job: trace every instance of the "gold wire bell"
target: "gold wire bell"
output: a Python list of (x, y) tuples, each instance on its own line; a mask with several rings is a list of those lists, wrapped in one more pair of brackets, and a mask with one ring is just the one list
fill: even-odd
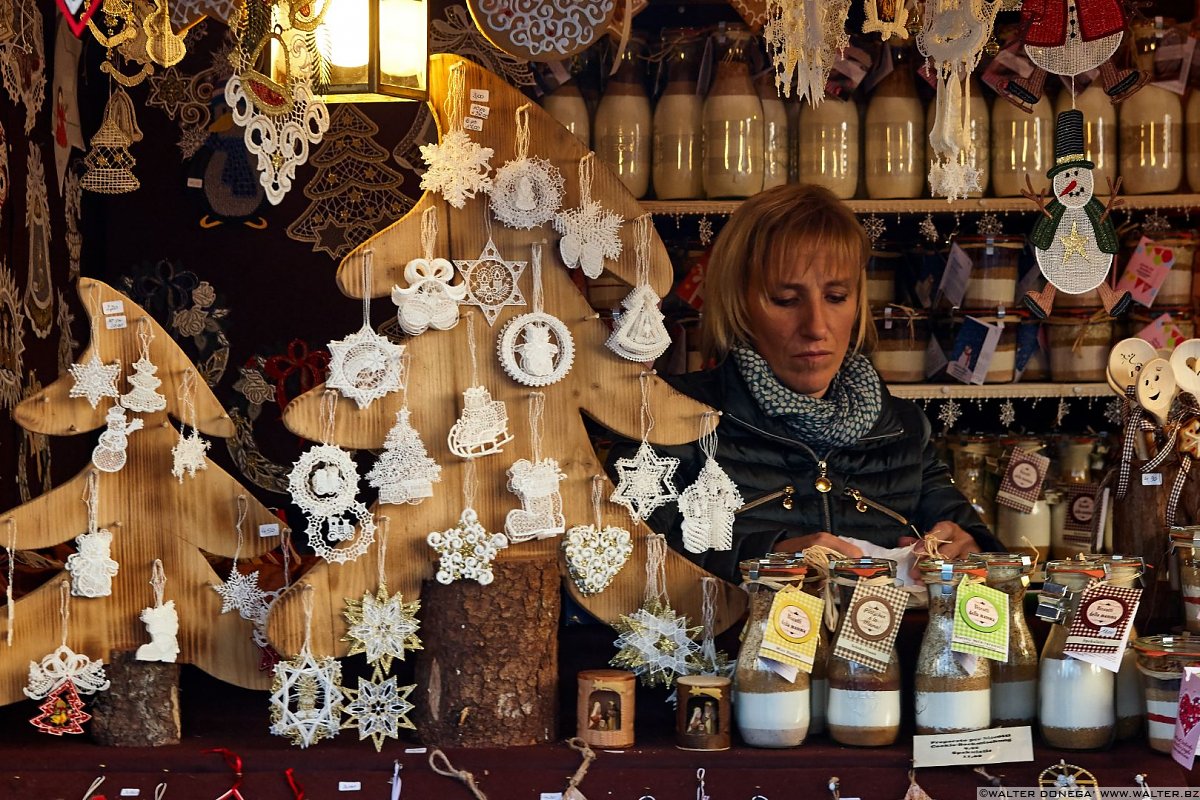
[(127, 93), (118, 86), (110, 96), (101, 126), (91, 140), (89, 151), (84, 159), (85, 171), (80, 181), (81, 187), (89, 191), (106, 194), (116, 194), (132, 192), (140, 187), (140, 182), (131, 169), (137, 164), (129, 149), (131, 144), (142, 139), (142, 133), (137, 124), (133, 104)]

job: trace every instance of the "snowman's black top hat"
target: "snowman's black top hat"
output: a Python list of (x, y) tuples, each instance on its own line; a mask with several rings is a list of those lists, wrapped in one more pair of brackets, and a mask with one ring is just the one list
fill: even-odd
[(1047, 173), (1047, 177), (1052, 179), (1056, 174), (1070, 168), (1081, 167), (1091, 170), (1095, 166), (1093, 162), (1087, 159), (1084, 144), (1084, 122), (1083, 113), (1077, 109), (1069, 109), (1057, 115), (1054, 137), (1054, 163)]

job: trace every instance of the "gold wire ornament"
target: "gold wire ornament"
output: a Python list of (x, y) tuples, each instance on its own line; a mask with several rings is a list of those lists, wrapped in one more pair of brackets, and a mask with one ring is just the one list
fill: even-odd
[(296, 99), (287, 83), (292, 74), (289, 50), (279, 31), (272, 31), (259, 42), (247, 63), (251, 65), (257, 64), (266, 45), (272, 41), (277, 41), (283, 58), (285, 81), (281, 84), (252, 66), (246, 66), (239, 73), (239, 77), (246, 90), (246, 96), (260, 113), (270, 116), (280, 116), (290, 113)]
[(175, 66), (188, 52), (182, 36), (176, 34), (173, 29), (167, 0), (155, 0), (153, 11), (146, 16), (143, 27), (146, 38), (146, 53), (153, 62), (165, 68)]
[(1100, 795), (1098, 781), (1093, 773), (1081, 767), (1066, 763), (1064, 759), (1060, 759), (1059, 763), (1043, 770), (1038, 776), (1038, 787), (1051, 790), (1046, 796), (1051, 797), (1060, 796), (1099, 799)]
[(319, 0), (320, 8), (314, 13), (313, 8), (318, 0), (292, 0), (288, 6), (289, 27), (304, 32), (311, 32), (316, 30), (322, 23), (332, 0)]
[(142, 139), (142, 133), (137, 124), (133, 104), (127, 93), (118, 85), (110, 96), (101, 126), (91, 140), (91, 147), (84, 159), (85, 172), (80, 181), (82, 188), (96, 193), (115, 194), (132, 192), (140, 187), (140, 182), (131, 169), (137, 164), (129, 149), (131, 144)]

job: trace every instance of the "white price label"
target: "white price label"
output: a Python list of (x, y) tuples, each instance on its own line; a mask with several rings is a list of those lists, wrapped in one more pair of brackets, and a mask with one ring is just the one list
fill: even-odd
[(105, 301), (101, 306), (103, 314), (107, 315), (123, 313), (124, 309), (123, 302), (122, 300)]
[(479, 104), (471, 104), (469, 114), (472, 116), (482, 119), (488, 119), (490, 114), (490, 110), (488, 106)]
[(356, 792), (361, 790), (361, 782), (357, 781), (339, 781), (338, 786), (338, 792)]
[(202, 189), (204, 184), (203, 179), (198, 177), (189, 177), (186, 182), (187, 188)]
[(541, 792), (540, 795), (540, 800), (563, 800), (563, 794), (560, 792)]
[(1162, 485), (1162, 474), (1157, 472), (1153, 473), (1146, 473), (1142, 474), (1142, 486), (1157, 486)]
[(483, 120), (472, 116), (466, 116), (463, 121), (463, 127), (468, 130), (480, 132), (483, 130)]
[(403, 751), (407, 754), (424, 754), (428, 752), (428, 749), (425, 747), (417, 747), (413, 748), (407, 748)]
[(280, 523), (267, 523), (259, 525), (258, 530), (260, 538), (266, 538), (278, 536), (280, 535)]
[(121, 788), (119, 796), (122, 797), (140, 797), (140, 788)]
[(127, 319), (124, 314), (105, 318), (105, 325), (107, 330), (123, 329), (127, 327)]
[(487, 89), (470, 89), (470, 98), (469, 98), (472, 103), (487, 103), (490, 99), (490, 91)]

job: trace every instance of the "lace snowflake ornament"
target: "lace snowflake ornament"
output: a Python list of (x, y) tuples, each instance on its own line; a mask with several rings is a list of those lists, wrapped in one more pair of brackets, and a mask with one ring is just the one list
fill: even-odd
[(349, 452), (336, 445), (318, 444), (305, 451), (295, 463), (288, 477), (288, 488), (293, 500), (309, 518), (322, 518), (331, 517), (344, 513), (354, 504), (358, 488), (359, 477), (356, 466)]
[(127, 462), (128, 435), (142, 428), (144, 424), (142, 419), (126, 420), (126, 409), (114, 403), (106, 414), (106, 430), (101, 433), (93, 450), (91, 459), (94, 466), (102, 471), (112, 473), (120, 471)]
[(400, 364), (404, 346), (395, 344), (377, 333), (367, 323), (360, 330), (340, 340), (330, 342), (327, 348), (330, 352), (329, 377), (326, 383), (327, 387), (339, 390), (343, 396), (354, 400), (360, 410), (368, 407), (373, 401), (401, 388), (401, 373)]
[(206, 455), (211, 446), (211, 442), (203, 438), (195, 428), (185, 434), (181, 427), (179, 438), (172, 449), (172, 466), (171, 473), (181, 484), (185, 473), (190, 478), (194, 478), (197, 471), (206, 470), (208, 466)]
[(671, 343), (670, 335), (665, 326), (665, 317), (659, 308), (660, 298), (648, 284), (641, 284), (633, 289), (622, 301), (623, 312), (615, 316), (614, 328), (606, 342), (606, 346), (619, 356), (628, 360), (641, 363), (655, 360), (667, 350)]
[(999, 411), (999, 421), (1001, 425), (1007, 428), (1012, 426), (1015, 421), (1016, 415), (1015, 407), (1011, 399), (1007, 399), (1002, 402)]
[(339, 731), (344, 695), (341, 685), (341, 665), (337, 660), (329, 657), (316, 660), (306, 646), (295, 659), (280, 662), (274, 666), (274, 680), (270, 700), (271, 734), (289, 738), (294, 745), (306, 748), (326, 738), (335, 737)]
[(960, 404), (956, 401), (951, 399), (942, 403), (938, 413), (938, 420), (944, 424), (944, 432), (953, 429), (961, 415), (962, 411)]
[(489, 391), (484, 386), (473, 386), (464, 390), (464, 408), (448, 434), (447, 440), (450, 451), (461, 458), (472, 458), (501, 452), (504, 445), (512, 441), (513, 437), (507, 428), (508, 416), (504, 401), (492, 399)]
[(566, 533), (563, 544), (568, 571), (577, 588), (584, 594), (595, 594), (605, 590), (627, 562), (633, 550), (632, 540), (628, 530), (614, 526), (579, 525), (571, 527)]
[(674, 474), (680, 463), (679, 459), (665, 456), (659, 456), (648, 442), (643, 440), (635, 456), (618, 458), (615, 464), (619, 479), (610, 501), (627, 508), (635, 521), (644, 521), (657, 508), (677, 499), (678, 495), (673, 480)]
[(317, 516), (309, 518), (306, 530), (308, 543), (316, 555), (332, 563), (342, 564), (357, 559), (367, 552), (374, 540), (376, 528), (373, 513), (362, 503), (356, 500), (344, 511), (328, 516)]
[(445, 258), (417, 258), (409, 261), (404, 270), (404, 276), (408, 284), (407, 288), (393, 287), (391, 297), (397, 308), (397, 318), (402, 331), (411, 336), (420, 335), (431, 327), (438, 330), (450, 330), (459, 323), (459, 304), (465, 300), (467, 295), (466, 285), (461, 281), (457, 284), (452, 283), (455, 273), (453, 264)]
[(637, 675), (644, 686), (672, 686), (677, 677), (694, 673), (699, 666), (700, 648), (693, 638), (701, 632), (701, 626), (689, 627), (688, 619), (677, 614), (669, 605), (653, 602), (629, 615), (622, 615), (615, 626), (619, 634), (613, 645), (619, 650), (610, 662), (612, 666), (632, 671)]
[(519, 459), (508, 470), (508, 490), (519, 497), (521, 508), (508, 511), (505, 521), (505, 532), (510, 542), (515, 543), (546, 538), (563, 533), (565, 526), (559, 483), (568, 477), (561, 470), (556, 459), (543, 459), (534, 461)]
[(711, 455), (706, 460), (695, 482), (680, 493), (677, 503), (683, 516), (682, 529), (685, 550), (692, 553), (701, 553), (710, 550), (727, 551), (732, 549), (732, 536), (735, 512), (745, 503), (737, 486)]
[(975, 150), (972, 145), (968, 156), (961, 152), (956, 152), (950, 156), (937, 156), (931, 161), (928, 179), (932, 195), (946, 198), (949, 203), (957, 199), (966, 199), (970, 194), (982, 191), (980, 184), (981, 170), (975, 166)]
[(464, 208), (467, 199), (472, 199), (480, 192), (486, 192), (492, 187), (490, 159), (494, 153), (493, 148), (485, 147), (472, 140), (465, 130), (450, 130), (438, 143), (421, 145), (419, 149), (427, 168), (421, 179), (420, 186), (423, 191), (440, 192), (448, 203), (456, 209)]
[(494, 324), (501, 309), (506, 306), (525, 306), (526, 302), (519, 286), (519, 280), (527, 265), (526, 261), (508, 261), (504, 260), (490, 236), (478, 259), (454, 260), (454, 264), (461, 272), (466, 292), (463, 304), (480, 307), (490, 326)]
[(426, 539), (428, 543), (439, 555), (439, 567), (435, 578), (443, 585), (462, 579), (476, 580), (480, 585), (489, 585), (494, 579), (492, 564), (499, 551), (509, 544), (504, 534), (488, 532), (479, 521), (477, 512), (469, 507), (464, 509), (455, 527), (442, 531), (431, 532)]
[(222, 601), (221, 614), (237, 611), (242, 618), (252, 621), (263, 615), (268, 605), (267, 594), (259, 587), (259, 570), (244, 574), (238, 571), (235, 563), (231, 568), (229, 576), (225, 582), (211, 586)]
[(101, 362), (97, 351), (93, 350), (92, 357), (84, 364), (72, 363), (69, 370), (74, 382), (68, 394), (69, 398), (85, 397), (93, 408), (97, 407), (102, 396), (117, 399), (121, 396), (116, 384), (121, 372), (120, 362), (105, 364)]
[(110, 687), (102, 662), (94, 661), (86, 655), (77, 653), (64, 644), (38, 662), (30, 661), (27, 685), (22, 690), (29, 699), (39, 700), (44, 698), (70, 682), (80, 694), (91, 694), (106, 690)]
[(620, 237), (620, 229), (624, 221), (622, 216), (603, 207), (599, 201), (591, 199), (591, 189), (594, 170), (594, 153), (590, 153), (580, 161), (579, 170), (580, 196), (579, 206), (559, 212), (554, 219), (554, 228), (560, 234), (559, 251), (564, 264), (569, 268), (579, 267), (588, 278), (597, 278), (603, 273), (605, 258), (614, 261), (620, 257), (623, 247)]
[(347, 655), (364, 654), (368, 663), (386, 672), (390, 672), (393, 658), (404, 660), (406, 652), (423, 648), (418, 634), (419, 622), (416, 615), (420, 607), (420, 601), (405, 603), (400, 592), (390, 595), (386, 586), (381, 584), (375, 594), (364, 593), (361, 600), (347, 599), (344, 614), (348, 628), (343, 640), (351, 644)]
[(71, 594), (80, 597), (106, 597), (112, 594), (112, 578), (118, 574), (119, 564), (111, 556), (112, 533), (106, 528), (81, 534), (75, 538), (77, 551), (66, 558), (66, 568), (71, 577)]
[(347, 718), (342, 724), (342, 729), (358, 729), (360, 741), (369, 737), (373, 740), (376, 750), (380, 752), (385, 738), (399, 739), (399, 729), (415, 729), (415, 725), (409, 720), (408, 715), (415, 707), (408, 698), (417, 685), (400, 687), (394, 675), (384, 680), (380, 674), (369, 680), (359, 677), (357, 689), (343, 688), (343, 692), (346, 696), (346, 702), (342, 710)]
[(433, 484), (441, 480), (441, 466), (433, 459), (428, 456), (426, 448), (418, 433), (411, 423), (411, 411), (405, 406), (397, 412), (395, 424), (385, 438), (383, 453), (367, 475), (368, 484), (379, 490), (379, 502), (389, 504), (416, 504), (433, 495)]

